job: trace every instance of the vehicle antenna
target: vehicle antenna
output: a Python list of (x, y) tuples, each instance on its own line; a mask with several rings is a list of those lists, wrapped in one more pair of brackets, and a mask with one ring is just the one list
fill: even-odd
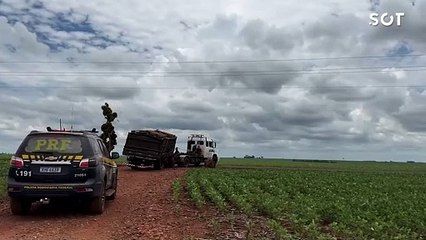
[(71, 123), (71, 127), (70, 125), (71, 130), (73, 130), (74, 116), (74, 105), (72, 105), (72, 109), (71, 113), (72, 117), (71, 115), (72, 118)]

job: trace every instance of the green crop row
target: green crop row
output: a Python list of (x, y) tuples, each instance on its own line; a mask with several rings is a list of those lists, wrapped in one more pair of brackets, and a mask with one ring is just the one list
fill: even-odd
[(262, 167), (273, 168), (277, 168), (309, 170), (316, 170), (343, 171), (372, 172), (413, 173), (426, 174), (426, 163), (416, 162), (418, 163), (394, 162), (384, 162), (362, 161), (355, 162), (355, 161), (320, 160), (300, 160), (278, 159), (256, 159), (222, 158), (219, 162), (218, 166), (221, 168), (258, 168)]
[(9, 162), (11, 155), (7, 154), (0, 154), (0, 199), (5, 197), (6, 195), (6, 179), (9, 163)]
[(426, 187), (425, 183), (426, 175), (420, 174), (386, 174), (359, 172), (340, 172), (260, 170), (196, 169), (188, 173), (187, 184), (190, 195), (197, 205), (201, 206), (207, 201), (212, 202), (221, 209), (236, 207), (247, 214), (260, 214), (268, 217), (275, 222), (290, 223), (290, 230), (300, 238), (307, 239), (424, 239), (426, 235)]

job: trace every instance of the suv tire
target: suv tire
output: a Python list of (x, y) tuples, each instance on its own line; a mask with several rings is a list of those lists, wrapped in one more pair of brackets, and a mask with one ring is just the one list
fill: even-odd
[(89, 206), (89, 212), (92, 214), (101, 214), (104, 212), (105, 206), (105, 185), (106, 184), (102, 183), (101, 188), (101, 196), (98, 196), (90, 199)]
[(15, 215), (24, 215), (28, 214), (31, 208), (31, 204), (32, 204), (30, 201), (25, 199), (11, 198), (10, 200), (10, 204), (11, 212)]

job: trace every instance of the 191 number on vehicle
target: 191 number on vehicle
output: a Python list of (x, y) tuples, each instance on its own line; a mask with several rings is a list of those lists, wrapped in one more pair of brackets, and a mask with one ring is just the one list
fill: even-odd
[(16, 176), (21, 177), (31, 177), (31, 171), (25, 170), (17, 170), (15, 171), (16, 175)]

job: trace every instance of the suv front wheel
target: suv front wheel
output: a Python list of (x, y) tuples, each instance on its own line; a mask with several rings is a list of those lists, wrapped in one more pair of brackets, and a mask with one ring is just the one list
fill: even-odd
[(10, 204), (11, 212), (15, 215), (23, 215), (28, 214), (31, 208), (31, 201), (24, 199), (15, 198), (11, 198), (10, 200)]

